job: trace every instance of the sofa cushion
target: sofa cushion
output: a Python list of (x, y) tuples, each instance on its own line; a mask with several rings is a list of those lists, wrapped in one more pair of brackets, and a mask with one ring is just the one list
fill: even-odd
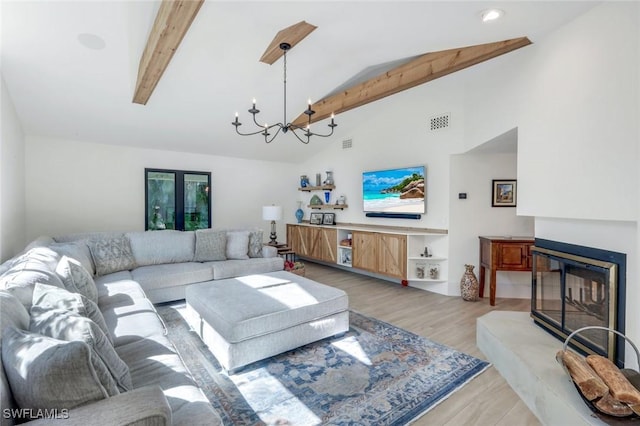
[(113, 305), (121, 306), (123, 305), (132, 304), (134, 300), (147, 298), (146, 294), (143, 290), (138, 282), (133, 281), (130, 273), (126, 270), (128, 277), (109, 280), (100, 280), (100, 278), (114, 277), (121, 274), (121, 272), (101, 277), (96, 281), (96, 286), (98, 290), (98, 305), (101, 310)]
[(72, 293), (64, 289), (38, 283), (34, 286), (33, 297), (33, 305), (37, 305), (46, 308), (55, 308), (68, 310), (90, 319), (98, 325), (106, 335), (110, 342), (114, 342), (106, 323), (104, 317), (96, 304), (84, 296), (78, 293)]
[(67, 256), (76, 260), (82, 264), (82, 265), (92, 276), (95, 275), (95, 266), (91, 258), (90, 250), (85, 241), (76, 241), (78, 242), (57, 243), (59, 242), (54, 243), (49, 246), (50, 249), (56, 252), (61, 256)]
[(145, 266), (137, 268), (132, 271), (133, 279), (139, 283), (145, 290), (171, 287), (212, 280), (214, 276), (211, 267), (205, 264), (193, 262), (188, 263), (170, 264)]
[(208, 265), (212, 268), (214, 280), (216, 280), (241, 276), (246, 275), (279, 271), (284, 270), (284, 259), (281, 257), (265, 257), (263, 258), (256, 258), (245, 260), (230, 260), (218, 262), (209, 262), (205, 264)]
[(197, 403), (204, 403), (208, 401), (185, 366), (172, 344), (165, 336), (153, 336), (152, 338), (136, 341), (117, 348), (119, 355), (129, 365), (133, 383), (135, 388), (152, 385), (158, 385), (162, 388), (174, 414), (184, 409), (188, 415), (188, 406)]
[(249, 245), (249, 231), (227, 231), (226, 256), (227, 259), (249, 259), (248, 253)]
[[(28, 329), (29, 321), (29, 312), (20, 301), (16, 297), (5, 291), (0, 291), (0, 339), (4, 329), (10, 327), (14, 327), (18, 329)], [(18, 408), (12, 396), (7, 378), (4, 370), (0, 365), (0, 407), (7, 409)], [(0, 421), (0, 423), (5, 424)]]
[(110, 396), (119, 394), (115, 381), (99, 357), (93, 356), (88, 345), (81, 341), (67, 342), (9, 327), (4, 332), (2, 339), (2, 354), (3, 364), (13, 396), (19, 407), (37, 409), (69, 409), (89, 402), (103, 399)]
[(64, 284), (55, 272), (55, 269), (61, 257), (52, 250), (45, 248), (35, 248), (16, 258), (11, 264), (11, 268), (0, 277), (0, 289), (4, 289), (16, 296), (27, 309), (32, 305), (33, 290), (36, 283), (42, 283), (57, 287), (64, 288)]
[(194, 232), (190, 231), (164, 230), (160, 231), (130, 232), (126, 234), (130, 241), (131, 247), (137, 266), (141, 266), (172, 263), (189, 262), (193, 260), (194, 256), (196, 238)]
[(99, 239), (94, 239), (87, 241), (96, 270), (96, 275), (103, 275), (119, 271), (134, 269), (137, 265), (127, 236), (122, 235), (118, 237)]
[(226, 231), (209, 229), (200, 229), (195, 231), (196, 240), (194, 261), (198, 262), (211, 261), (226, 260), (226, 244), (227, 240)]
[(120, 358), (104, 333), (96, 323), (85, 317), (73, 312), (61, 309), (44, 308), (35, 304), (31, 309), (31, 318), (29, 326), (29, 331), (47, 336), (55, 339), (67, 341), (83, 341), (89, 346), (93, 354), (101, 359), (116, 382), (120, 391), (127, 391), (133, 389), (128, 367)]
[(72, 292), (80, 293), (94, 302), (97, 302), (98, 296), (95, 283), (89, 272), (84, 268), (80, 262), (65, 255), (63, 255), (56, 269), (56, 272), (63, 282), (66, 289)]
[[(146, 339), (152, 336), (162, 335), (166, 334), (166, 330), (152, 303), (147, 299), (135, 299), (126, 304), (115, 304), (104, 307), (102, 312), (108, 329), (113, 337), (114, 342), (114, 346), (118, 352), (119, 346), (124, 345), (137, 340)], [(128, 360), (124, 360), (126, 364)]]

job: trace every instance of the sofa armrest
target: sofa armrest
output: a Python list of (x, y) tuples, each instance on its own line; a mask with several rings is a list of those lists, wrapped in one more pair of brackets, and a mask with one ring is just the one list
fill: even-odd
[(58, 411), (59, 419), (39, 419), (25, 424), (32, 425), (62, 424), (66, 426), (84, 426), (98, 422), (105, 425), (115, 426), (119, 425), (136, 426), (167, 426), (172, 424), (171, 409), (165, 396), (159, 386), (146, 386), (92, 403), (68, 410), (68, 418), (64, 419), (61, 417), (66, 417), (62, 411)]
[(276, 247), (272, 246), (264, 245), (262, 249), (262, 254), (264, 258), (270, 258), (277, 257), (278, 255), (278, 251)]

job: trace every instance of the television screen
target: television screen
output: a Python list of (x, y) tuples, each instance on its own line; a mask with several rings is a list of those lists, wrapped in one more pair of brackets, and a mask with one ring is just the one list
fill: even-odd
[(362, 182), (363, 186), (363, 196), (364, 212), (405, 213), (425, 213), (425, 166), (363, 172)]

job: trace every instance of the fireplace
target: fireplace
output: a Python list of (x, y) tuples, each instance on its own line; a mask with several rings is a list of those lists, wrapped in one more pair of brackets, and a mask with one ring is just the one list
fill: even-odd
[[(574, 331), (584, 326), (601, 326), (625, 333), (625, 292), (626, 258), (625, 254), (595, 248), (536, 238), (533, 249), (532, 294), (531, 315), (535, 323), (559, 339), (563, 341)], [(624, 367), (624, 339), (616, 334), (596, 329), (583, 331), (572, 338), (570, 345), (583, 354), (599, 354), (607, 357), (620, 367)]]

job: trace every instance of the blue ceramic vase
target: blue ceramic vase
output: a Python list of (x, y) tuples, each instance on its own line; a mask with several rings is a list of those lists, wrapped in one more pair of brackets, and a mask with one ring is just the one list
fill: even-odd
[(297, 220), (297, 223), (301, 223), (304, 215), (304, 211), (301, 208), (301, 204), (299, 201), (298, 205), (298, 209), (295, 212), (295, 216)]

